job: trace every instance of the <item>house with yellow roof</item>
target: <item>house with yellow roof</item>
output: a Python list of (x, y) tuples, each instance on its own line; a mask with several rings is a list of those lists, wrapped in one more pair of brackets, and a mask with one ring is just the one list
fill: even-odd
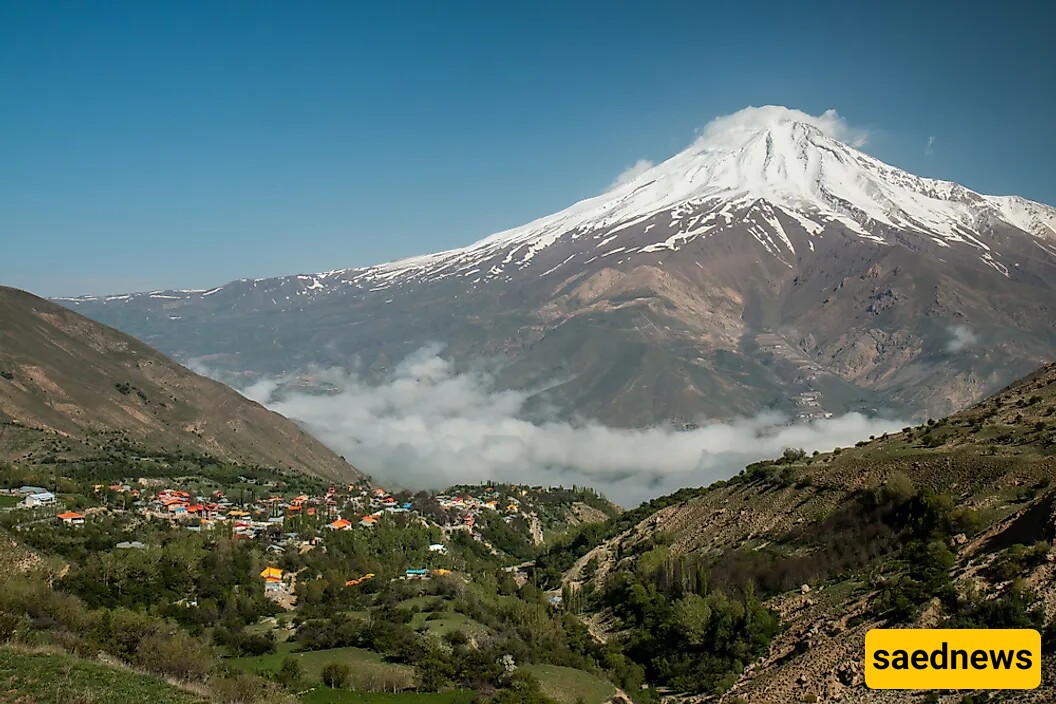
[(282, 569), (268, 565), (259, 575), (265, 580), (265, 591), (272, 591), (280, 588), (284, 573)]

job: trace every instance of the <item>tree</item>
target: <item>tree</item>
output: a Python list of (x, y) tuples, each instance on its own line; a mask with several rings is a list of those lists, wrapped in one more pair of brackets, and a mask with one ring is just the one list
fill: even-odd
[(286, 656), (283, 660), (277, 675), (277, 680), (287, 688), (293, 687), (303, 676), (303, 670), (299, 662), (294, 658), (290, 656)]
[(321, 677), (324, 684), (332, 689), (343, 688), (347, 683), (351, 675), (351, 667), (342, 663), (333, 662), (326, 665), (322, 670)]
[[(431, 651), (416, 663), (418, 669), (419, 685), (423, 690), (433, 692), (439, 691), (450, 683), (452, 678), (455, 674), (455, 669), (452, 663), (439, 652)], [(453, 631), (453, 633), (461, 633), (461, 631)]]
[(491, 700), (491, 704), (553, 704), (551, 700), (544, 695), (537, 680), (531, 675), (524, 671), (516, 671), (509, 676), (501, 688)]

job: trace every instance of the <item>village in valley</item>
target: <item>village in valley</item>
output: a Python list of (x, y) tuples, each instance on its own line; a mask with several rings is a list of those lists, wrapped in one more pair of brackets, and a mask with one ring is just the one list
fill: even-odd
[[(232, 677), (290, 678), (296, 691), (326, 702), (344, 701), (342, 692), (437, 692), (456, 686), (461, 698), (496, 661), (523, 668), (562, 704), (576, 704), (581, 694), (592, 704), (603, 704), (614, 690), (605, 675), (591, 671), (573, 644), (584, 643), (585, 629), (569, 612), (583, 599), (570, 600), (561, 585), (565, 542), (602, 527), (621, 510), (589, 488), (533, 486), (486, 482), (454, 486), (435, 492), (384, 488), (370, 479), (341, 484), (281, 468), (229, 464), (185, 453), (155, 452), (115, 444), (99, 456), (69, 459), (49, 454), (6, 468), (0, 479), (0, 526), (29, 551), (18, 558), (94, 613), (111, 608), (120, 619), (152, 618), (210, 643), (209, 649)], [(333, 690), (322, 673), (328, 667), (348, 668), (346, 685)], [(493, 687), (511, 672), (505, 668), (488, 675)]]
[[(428, 560), (391, 575), (389, 579), (420, 580), (454, 573), (446, 558), (452, 535), (464, 536), (480, 544), (490, 555), (501, 559), (505, 555), (491, 543), (481, 526), (499, 520), (508, 525), (517, 523), (526, 527), (528, 540), (535, 546), (543, 542), (542, 523), (536, 504), (540, 495), (569, 491), (559, 487), (524, 487), (516, 485), (456, 486), (441, 493), (392, 491), (363, 482), (289, 496), (278, 491), (280, 483), (241, 476), (237, 496), (219, 489), (206, 494), (174, 487), (163, 479), (141, 478), (124, 482), (90, 485), (94, 505), (71, 511), (61, 496), (43, 487), (27, 485), (4, 490), (2, 495), (19, 501), (7, 509), (14, 513), (13, 528), (49, 521), (68, 529), (82, 528), (94, 516), (134, 516), (148, 523), (165, 525), (174, 530), (222, 535), (236, 541), (252, 541), (276, 561), (288, 552), (299, 554), (326, 548), (327, 538), (344, 531), (373, 531), (380, 523), (400, 518), (399, 525), (415, 525), (437, 534), (438, 540), (427, 545)], [(296, 604), (296, 574), (270, 563), (259, 574), (265, 595), (288, 610)], [(117, 541), (113, 547), (119, 550), (145, 550), (149, 545), (140, 539)], [(348, 577), (345, 587), (356, 587), (378, 576), (373, 572)], [(511, 570), (523, 581), (515, 566)]]

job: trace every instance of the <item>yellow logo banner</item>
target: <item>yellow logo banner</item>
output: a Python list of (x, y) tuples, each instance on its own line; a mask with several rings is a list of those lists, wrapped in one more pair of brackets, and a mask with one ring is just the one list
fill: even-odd
[(865, 635), (865, 678), (867, 687), (875, 689), (1033, 689), (1041, 684), (1041, 636), (1038, 631), (1029, 629), (873, 629)]

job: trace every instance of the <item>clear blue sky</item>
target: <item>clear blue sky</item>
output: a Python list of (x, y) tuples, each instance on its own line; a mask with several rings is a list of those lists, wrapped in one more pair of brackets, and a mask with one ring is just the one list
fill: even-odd
[(462, 244), (553, 211), (600, 191), (636, 159), (662, 160), (687, 145), (709, 119), (751, 105), (782, 104), (816, 114), (830, 107), (873, 135), (865, 151), (916, 173), (955, 180), (982, 192), (1013, 193), (1056, 204), (1056, 2), (920, 2), (735, 3), (691, 2), (413, 3), (379, 2), (53, 2), (0, 0), (0, 281), (49, 295), (208, 286), (234, 279), (362, 265)]

